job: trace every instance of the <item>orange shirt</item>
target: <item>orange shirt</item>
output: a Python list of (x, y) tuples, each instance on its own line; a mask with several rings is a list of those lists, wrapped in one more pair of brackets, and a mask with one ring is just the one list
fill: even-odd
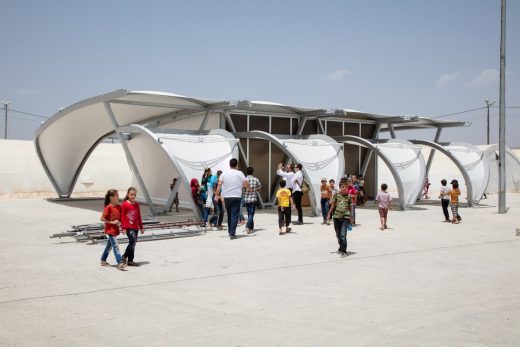
[(329, 185), (327, 184), (321, 184), (320, 188), (321, 192), (321, 198), (328, 199), (332, 198), (331, 197), (331, 189)]

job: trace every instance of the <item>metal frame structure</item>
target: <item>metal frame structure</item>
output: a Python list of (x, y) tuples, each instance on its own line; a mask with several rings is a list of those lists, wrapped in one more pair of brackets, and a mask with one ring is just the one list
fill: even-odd
[[(298, 135), (294, 136), (288, 135), (275, 135), (262, 131), (255, 130), (248, 132), (237, 132), (232, 134), (239, 139), (258, 139), (265, 140), (279, 148), (286, 155), (288, 159), (294, 163), (302, 163), (301, 157), (300, 157), (285, 144), (285, 140), (321, 140), (329, 143), (333, 146), (338, 146), (340, 153), (337, 154), (339, 162), (339, 167), (338, 174), (333, 178), (338, 179), (344, 171), (344, 158), (341, 146), (329, 136), (320, 134), (304, 136)], [(309, 198), (311, 205), (311, 209), (314, 216), (318, 215), (319, 209), (318, 210), (317, 196), (314, 187), (313, 182), (308, 182), (309, 190)], [(304, 176), (308, 180), (310, 176), (309, 169), (311, 168), (307, 165), (302, 165), (302, 171)]]
[[(139, 181), (144, 196), (153, 211), (154, 206), (143, 178), (131, 152), (126, 145), (132, 137), (131, 133), (124, 130), (128, 126), (133, 126), (128, 130), (137, 131), (135, 126), (140, 126), (140, 134), (146, 128), (153, 134), (155, 127), (172, 126), (176, 123), (197, 117), (201, 119), (196, 128), (189, 130), (175, 129), (183, 134), (204, 132), (211, 121), (212, 127), (227, 128), (236, 133), (231, 114), (269, 117), (269, 125), (274, 117), (290, 118), (290, 133), (294, 134), (293, 125), (294, 118), (299, 120), (296, 136), (309, 131), (306, 127), (309, 121), (315, 121), (317, 132), (328, 133), (328, 122), (342, 122), (342, 134), (345, 134), (346, 123), (359, 124), (361, 133), (361, 124), (378, 125), (373, 138), (381, 131), (389, 131), (395, 137), (395, 130), (413, 128), (434, 128), (466, 125), (461, 122), (431, 120), (414, 116), (389, 116), (344, 109), (328, 111), (322, 108), (304, 108), (268, 102), (243, 100), (239, 101), (216, 100), (192, 98), (176, 94), (142, 91), (129, 91), (121, 89), (76, 103), (60, 111), (50, 118), (36, 131), (34, 141), (37, 153), (44, 169), (60, 198), (70, 197), (83, 167), (93, 151), (104, 139), (115, 134), (120, 140), (135, 178)], [(246, 162), (253, 153), (246, 153), (239, 142), (240, 155)], [(270, 141), (269, 146), (274, 142)]]
[[(431, 141), (414, 139), (409, 141), (415, 144), (430, 147), (432, 151), (439, 151), (445, 155), (456, 165), (464, 179), (467, 195), (467, 202), (469, 206), (479, 202), (482, 195), (487, 187), (489, 179), (489, 164), (483, 152), (476, 147), (472, 145), (464, 143), (447, 143), (441, 144)], [(484, 166), (485, 184), (483, 187), (479, 187), (479, 191), (476, 191), (471, 177), (468, 173), (467, 166), (463, 163), (451, 152), (449, 146), (452, 145), (462, 146), (472, 150), (482, 152), (481, 159)], [(431, 167), (427, 167), (427, 175)], [(479, 197), (475, 197), (476, 192), (478, 192)]]
[(420, 151), (418, 149), (416, 160), (419, 160), (419, 176), (420, 176), (414, 189), (408, 195), (405, 191), (403, 180), (399, 172), (399, 169), (396, 165), (390, 158), (378, 145), (389, 143), (392, 144), (399, 144), (403, 146), (403, 149), (410, 149), (410, 145), (414, 145), (412, 143), (404, 140), (369, 140), (354, 136), (341, 136), (339, 137), (333, 137), (336, 141), (345, 143), (354, 144), (367, 148), (372, 152), (374, 152), (386, 165), (389, 169), (395, 181), (397, 188), (399, 200), (399, 206), (401, 210), (405, 210), (408, 207), (413, 205), (421, 192), (422, 184), (424, 181), (426, 173), (425, 169), (424, 160)]

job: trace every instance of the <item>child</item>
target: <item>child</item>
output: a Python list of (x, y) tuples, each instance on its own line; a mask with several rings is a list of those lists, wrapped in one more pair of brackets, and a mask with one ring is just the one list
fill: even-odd
[(338, 252), (342, 257), (347, 255), (347, 242), (346, 235), (348, 227), (351, 221), (351, 201), (352, 203), (351, 197), (348, 193), (348, 184), (346, 180), (341, 180), (339, 185), (340, 187), (339, 193), (334, 196), (332, 200), (328, 217), (332, 216), (337, 239), (339, 244)]
[(376, 202), (378, 203), (379, 213), (381, 224), (380, 230), (387, 229), (387, 220), (388, 210), (392, 210), (391, 203), (392, 199), (389, 193), (386, 191), (388, 187), (384, 182), (381, 186), (381, 191), (379, 191), (376, 197)]
[[(338, 189), (335, 186), (335, 181), (334, 179), (330, 179), (329, 182), (330, 191), (331, 195), (330, 200), (331, 202), (334, 197), (334, 195), (338, 193)], [(330, 205), (329, 208), (330, 210)]]
[(202, 218), (203, 216), (203, 203), (201, 194), (202, 190), (202, 188), (199, 183), (198, 179), (194, 178), (193, 178), (190, 183), (192, 199), (196, 206), (198, 211), (199, 216)]
[(136, 195), (137, 191), (135, 187), (130, 187), (127, 192), (127, 194), (121, 207), (121, 227), (126, 234), (129, 240), (127, 247), (123, 256), (123, 261), (129, 266), (139, 266), (139, 264), (133, 261), (138, 234), (138, 229), (140, 229), (142, 235), (144, 232), (139, 204), (136, 201)]
[(351, 180), (348, 180), (348, 192), (352, 199), (352, 208), (351, 223), (353, 226), (356, 225), (356, 207), (358, 190), (353, 185)]
[(452, 223), (455, 224), (459, 224), (458, 215), (458, 205), (459, 197), (461, 194), (460, 189), (459, 191), (459, 186), (458, 182), (453, 182), (451, 191), (449, 192), (451, 200), (452, 219)]
[(121, 214), (121, 207), (119, 204), (119, 198), (118, 191), (114, 189), (107, 190), (105, 197), (105, 206), (102, 214), (100, 220), (105, 223), (104, 233), (108, 235), (108, 239), (104, 250), (101, 257), (101, 266), (109, 266), (109, 264), (106, 260), (112, 247), (116, 260), (118, 264), (117, 267), (118, 270), (124, 271), (126, 265), (121, 256), (118, 245), (117, 238), (119, 234), (119, 230)]
[[(290, 214), (291, 206), (294, 208), (295, 205), (290, 190), (286, 188), (286, 181), (281, 179), (280, 184), (280, 189), (277, 191), (276, 196), (278, 199), (278, 213), (279, 231), (279, 235), (282, 235), (291, 231), (291, 228), (289, 228), (290, 221)], [(283, 228), (285, 222), (285, 232), (283, 232)]]
[(439, 196), (441, 200), (441, 204), (443, 212), (445, 218), (445, 222), (451, 222), (449, 215), (448, 208), (450, 201), (450, 189), (447, 185), (447, 180), (442, 178), (441, 183), (441, 187)]
[(329, 210), (329, 204), (331, 196), (331, 192), (330, 187), (327, 183), (327, 179), (322, 177), (321, 182), (320, 188), (321, 194), (321, 208), (323, 220), (322, 224), (326, 224), (329, 225), (330, 223), (327, 219), (328, 214)]

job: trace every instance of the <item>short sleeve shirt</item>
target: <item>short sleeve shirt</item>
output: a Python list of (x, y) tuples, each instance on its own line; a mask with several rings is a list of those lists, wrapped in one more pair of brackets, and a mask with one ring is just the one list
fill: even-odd
[(291, 192), (289, 189), (285, 188), (281, 188), (277, 191), (276, 195), (278, 199), (278, 203), (280, 207), (289, 207), (290, 205), (290, 200)]
[(251, 192), (244, 188), (243, 191), (244, 202), (247, 203), (252, 203), (256, 202), (257, 198), (257, 193), (256, 193), (261, 187), (260, 181), (255, 177), (249, 174), (246, 178), (251, 188)]
[(376, 200), (378, 203), (378, 207), (381, 208), (388, 209), (392, 200), (392, 199), (389, 193), (388, 192), (380, 191), (379, 191), (377, 195)]
[(220, 182), (222, 182), (222, 190), (221, 195), (225, 198), (241, 198), (242, 196), (243, 183), (246, 179), (242, 172), (235, 169), (230, 169), (230, 170), (223, 172), (220, 177)]
[(336, 193), (333, 198), (332, 201), (335, 205), (334, 212), (332, 217), (335, 218), (349, 218), (351, 214), (350, 211), (352, 200), (351, 196), (348, 194), (344, 195), (340, 193)]
[[(109, 204), (104, 209), (103, 214), (103, 218), (107, 221), (114, 221), (116, 220), (121, 221), (121, 206), (119, 205), (113, 206), (115, 205)], [(105, 234), (116, 236), (120, 235), (119, 234), (119, 226), (114, 224), (106, 223), (105, 224)]]
[(458, 188), (450, 191), (451, 201), (452, 204), (458, 204), (459, 200), (459, 197), (461, 194), (460, 190)]

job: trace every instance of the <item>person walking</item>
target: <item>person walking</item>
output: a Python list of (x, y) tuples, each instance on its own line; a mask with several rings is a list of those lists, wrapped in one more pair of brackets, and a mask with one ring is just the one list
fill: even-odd
[[(463, 193), (460, 190), (458, 181), (457, 179), (453, 179), (450, 183), (453, 186), (455, 184), (457, 185), (457, 189), (459, 189), (460, 196)], [(456, 218), (458, 222), (462, 222), (462, 220), (461, 216), (459, 212), (458, 205), (458, 197), (457, 199), (457, 213)], [(451, 190), (450, 191), (451, 193)]]
[(452, 188), (449, 193), (450, 195), (451, 200), (452, 222), (454, 224), (459, 224), (460, 221), (458, 217), (459, 196), (461, 195), (458, 182), (454, 180), (452, 182)]
[[(286, 181), (286, 186), (285, 188), (289, 190), (292, 195), (293, 189), (293, 185), (292, 180), (294, 176), (294, 172), (293, 167), (291, 164), (287, 164), (284, 172), (283, 169), (283, 164), (279, 162), (277, 171), (277, 175), (282, 177), (282, 179)], [(289, 222), (291, 222), (292, 213), (292, 209), (290, 207), (288, 210)]]
[(111, 266), (107, 261), (108, 256), (111, 250), (113, 250), (117, 265), (118, 270), (124, 271), (127, 265), (123, 260), (119, 248), (117, 237), (119, 235), (121, 222), (121, 207), (119, 204), (119, 198), (118, 191), (114, 189), (111, 189), (106, 192), (104, 203), (104, 209), (102, 214), (100, 220), (105, 223), (104, 232), (108, 238), (106, 245), (101, 257), (101, 266)]
[(329, 225), (330, 223), (327, 217), (328, 216), (330, 200), (331, 198), (331, 192), (330, 187), (327, 183), (327, 179), (322, 177), (321, 182), (320, 188), (321, 198), (320, 197), (321, 210), (323, 219), (322, 224), (326, 224)]
[[(172, 212), (172, 209), (175, 204), (176, 213), (177, 212), (179, 212), (179, 202), (178, 191), (177, 191), (174, 198), (173, 203), (170, 207), (169, 213), (170, 212)], [(177, 183), (178, 179), (179, 178), (173, 178), (173, 180), (171, 184), (170, 185), (170, 191), (174, 191), (173, 190)]]
[(232, 158), (229, 163), (230, 170), (222, 173), (219, 179), (219, 182), (216, 193), (216, 197), (219, 198), (222, 194), (228, 217), (228, 232), (231, 240), (236, 239), (236, 231), (240, 210), (242, 191), (244, 187), (249, 191), (252, 191), (246, 178), (242, 172), (238, 170), (238, 159)]
[(333, 217), (334, 227), (339, 246), (338, 253), (343, 257), (347, 255), (347, 231), (351, 222), (351, 197), (348, 191), (348, 184), (346, 180), (341, 180), (339, 184), (339, 192), (335, 194), (332, 200), (328, 217)]
[(388, 187), (384, 182), (381, 186), (381, 190), (378, 193), (376, 197), (376, 201), (378, 205), (379, 214), (380, 218), (381, 225), (380, 230), (384, 230), (388, 228), (387, 223), (388, 211), (392, 209), (391, 203), (392, 199), (390, 195), (387, 191)]
[[(223, 229), (222, 222), (223, 224), (224, 212), (224, 208), (222, 198), (214, 194), (214, 199), (215, 209), (217, 209), (218, 210), (217, 215), (218, 216), (217, 221), (217, 226), (216, 226), (218, 230), (222, 230)], [(218, 185), (218, 182), (223, 171), (219, 170), (217, 172), (217, 180), (215, 188), (215, 193)]]
[(261, 184), (257, 177), (253, 177), (254, 170), (253, 166), (246, 169), (246, 179), (252, 191), (249, 191), (244, 188), (243, 191), (243, 199), (247, 210), (248, 216), (246, 226), (246, 232), (249, 234), (253, 232), (254, 228), (254, 216), (256, 208), (257, 200), (257, 193), (261, 188)]
[(141, 216), (140, 206), (136, 199), (137, 190), (133, 187), (130, 187), (127, 192), (126, 196), (122, 205), (121, 206), (121, 227), (128, 238), (129, 242), (122, 258), (125, 263), (129, 266), (140, 266), (139, 263), (134, 262), (136, 244), (137, 242), (139, 229), (142, 235), (144, 233), (144, 229)]
[(298, 221), (293, 224), (299, 225), (303, 225), (303, 217), (302, 202), (303, 190), (302, 192), (303, 180), (302, 165), (298, 163), (295, 166), (295, 171), (294, 175), (292, 179), (293, 188), (293, 192), (292, 194), (295, 205), (298, 215)]
[[(291, 205), (292, 198), (290, 190), (286, 188), (286, 181), (281, 179), (280, 183), (280, 187), (276, 193), (276, 196), (278, 200), (278, 215), (279, 235), (283, 235), (290, 232), (291, 228), (289, 227), (290, 223), (290, 219), (289, 210), (294, 207), (294, 203)], [(285, 225), (285, 231), (282, 230)]]
[(451, 222), (449, 213), (448, 209), (450, 202), (450, 189), (447, 185), (447, 181), (446, 179), (442, 179), (441, 181), (441, 185), (439, 197), (440, 197), (441, 201), (442, 210), (445, 218), (444, 222)]

